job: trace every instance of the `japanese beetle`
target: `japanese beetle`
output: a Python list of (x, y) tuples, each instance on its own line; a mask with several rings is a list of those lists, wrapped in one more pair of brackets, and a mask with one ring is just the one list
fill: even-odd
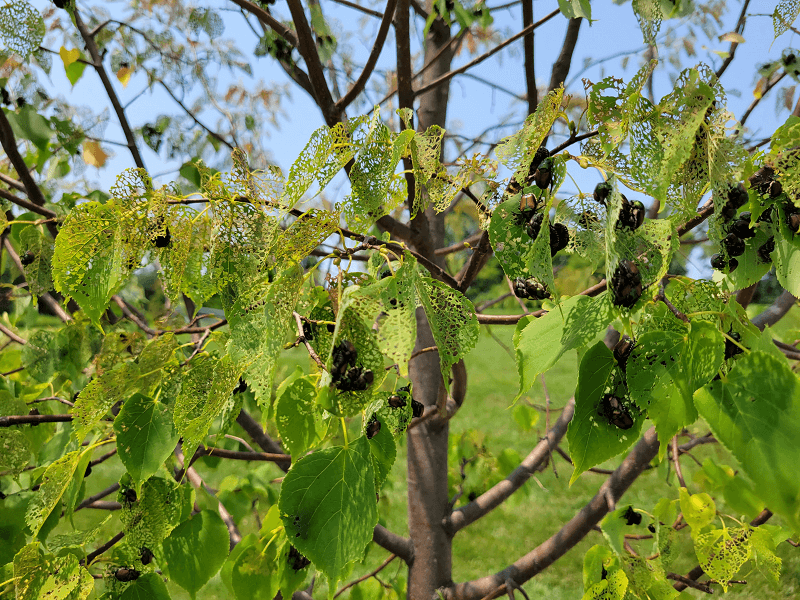
[(631, 428), (634, 423), (633, 419), (629, 412), (623, 405), (621, 399), (611, 394), (605, 394), (601, 400), (598, 414), (606, 418), (609, 423), (620, 429), (626, 430)]

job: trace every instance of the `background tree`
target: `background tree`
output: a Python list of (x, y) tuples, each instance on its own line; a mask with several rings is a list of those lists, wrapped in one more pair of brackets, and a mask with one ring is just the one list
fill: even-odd
[[(255, 2), (97, 4), (12, 2), (0, 8), (5, 53), (0, 138), (5, 154), (0, 195), (6, 204), (2, 249), (4, 303), (0, 439), (2, 443), (2, 593), (19, 597), (168, 597), (181, 587), (193, 598), (216, 572), (237, 598), (381, 595), (475, 600), (514, 594), (599, 526), (606, 540), (585, 553), (583, 579), (585, 598), (669, 598), (738, 585), (737, 574), (749, 564), (780, 590), (778, 545), (798, 531), (798, 385), (788, 362), (800, 354), (768, 329), (790, 310), (797, 292), (797, 114), (757, 137), (744, 126), (768, 92), (781, 95), (780, 115), (800, 111), (793, 103), (797, 53), (790, 48), (758, 70), (753, 103), (740, 114), (729, 112), (722, 81), (743, 51), (745, 25), (760, 17), (743, 1), (732, 30), (724, 30), (722, 5), (637, 1), (631, 6), (645, 40), (630, 76), (585, 81), (585, 90), (564, 90), (592, 7), (588, 1), (559, 2), (535, 20), (531, 1), (515, 2), (523, 21), (508, 37), (492, 18), (510, 6), (390, 0), (383, 5)], [(514, 403), (566, 354), (580, 357), (574, 399), (546, 399), (544, 435), (525, 458), (490, 454), (477, 437), (449, 435), (468, 394), (465, 357), (477, 344), (481, 327), (513, 326), (519, 386)], [(607, 477), (594, 496), (545, 541), (494, 574), (453, 583), (453, 537), (506, 502), (555, 457), (556, 452), (575, 466), (570, 483), (589, 470)], [(479, 136), (448, 133), (451, 81), (521, 39), (526, 94), (489, 82), (522, 102), (525, 122), (492, 124)], [(284, 88), (233, 80), (268, 55), (313, 102), (324, 121), (285, 174), (273, 164), (268, 132), (286, 109)], [(82, 108), (55, 94), (46, 77), (59, 59), (72, 86), (96, 72), (109, 106)], [(406, 454), (408, 538), (382, 525), (395, 457)], [(652, 506), (618, 506), (621, 496), (643, 472), (654, 466), (681, 488)], [(128, 166), (108, 191), (91, 182), (85, 166), (104, 167), (111, 156), (105, 125), (118, 126)], [(328, 14), (346, 8), (377, 24), (363, 58)], [(741, 472), (706, 458), (687, 486), (680, 455), (720, 440)], [(567, 31), (537, 90), (534, 35), (542, 27)], [(714, 282), (685, 277), (687, 260), (683, 244), (713, 252)], [(744, 310), (774, 263), (773, 281), (785, 291), (751, 321)], [(267, 480), (222, 478), (236, 460), (274, 463)], [(781, 1), (768, 21), (776, 37), (790, 30), (799, 10)], [(221, 36), (233, 16), (256, 36), (254, 51)], [(694, 42), (719, 34), (725, 49), (694, 66)], [(384, 585), (378, 574), (396, 557), (409, 568)], [(669, 569), (682, 550), (700, 564), (684, 574)], [(74, 517), (86, 508), (120, 512), (86, 522)], [(536, 424), (525, 400), (513, 414), (527, 428)], [(170, 102), (136, 111), (135, 104), (148, 94)], [(176, 168), (165, 176), (145, 168), (156, 159)], [(392, 554), (375, 564), (370, 541)], [(121, 94), (131, 81), (142, 89), (126, 101)], [(472, 58), (456, 65), (461, 48)]]

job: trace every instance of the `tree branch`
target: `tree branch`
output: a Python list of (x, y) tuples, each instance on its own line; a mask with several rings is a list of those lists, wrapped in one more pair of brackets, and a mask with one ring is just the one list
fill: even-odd
[(92, 552), (87, 555), (85, 560), (85, 564), (88, 565), (92, 563), (96, 558), (108, 550), (121, 540), (125, 534), (124, 531), (121, 531), (115, 535), (115, 536)]
[(145, 168), (126, 115), (102, 62), (102, 58), (100, 54), (94, 38), (87, 29), (76, 7), (73, 12), (76, 26), (92, 59), (92, 65), (99, 76), (108, 97), (117, 116), (127, 142), (127, 146), (137, 167), (143, 169)]
[(565, 37), (560, 54), (553, 66), (548, 91), (553, 91), (564, 83), (569, 72), (571, 65), (573, 55), (577, 40), (582, 19), (580, 18), (574, 18), (569, 21)]
[[(534, 34), (532, 30), (529, 34), (526, 34), (523, 40), (524, 50), (524, 64), (526, 80), (528, 111), (529, 115), (534, 113), (538, 102), (538, 95), (535, 74)], [(533, 4), (533, 0), (522, 0), (522, 7), (523, 26), (526, 28), (532, 26), (534, 17)]]
[[(728, 57), (724, 60), (722, 64), (715, 74), (718, 79), (721, 77), (733, 60), (736, 51), (740, 43), (733, 41), (730, 45)], [(743, 33), (746, 21), (746, 15), (750, 0), (745, 0), (742, 7), (735, 31), (737, 33), (741, 34)]]
[(398, 555), (392, 554), (384, 560), (382, 564), (371, 572), (345, 585), (336, 592), (333, 597), (336, 598), (350, 588), (374, 576), (390, 564)]
[(414, 555), (413, 546), (410, 540), (394, 533), (379, 524), (374, 527), (373, 536), (373, 542), (404, 560), (408, 565), (413, 561)]
[(281, 453), (252, 452), (244, 451), (236, 451), (219, 448), (209, 448), (201, 446), (196, 453), (196, 457), (211, 456), (236, 460), (271, 462), (289, 464), (291, 463), (291, 456), (287, 454)]
[(294, 47), (298, 47), (298, 40), (296, 35), (288, 28), (261, 7), (247, 0), (231, 0), (238, 6), (256, 16), (261, 21), (267, 25)]
[(459, 68), (449, 71), (428, 84), (416, 90), (416, 95), (422, 94), (448, 81), (457, 75), (466, 71), (487, 59), (515, 41), (533, 31), (538, 27), (557, 15), (560, 11), (557, 9), (530, 26), (524, 28), (519, 32), (485, 53)]
[(169, 86), (166, 85), (163, 80), (159, 79), (157, 80), (175, 102), (194, 122), (215, 139), (227, 146), (231, 150), (235, 149), (233, 145), (219, 134), (216, 132), (211, 130), (198, 119), (181, 100), (178, 99)]
[(20, 198), (1, 188), (0, 189), (0, 197), (1, 197), (25, 209), (48, 218), (56, 218), (56, 213), (46, 208), (40, 206), (27, 200)]
[(315, 100), (323, 115), (327, 124), (331, 127), (341, 120), (344, 114), (335, 112), (335, 105), (326, 81), (322, 65), (320, 61), (312, 31), (307, 20), (300, 0), (287, 0), (297, 34), (299, 52), (305, 61)]
[(73, 512), (86, 508), (93, 504), (95, 502), (119, 490), (121, 486), (118, 482), (113, 484), (107, 488), (90, 497), (86, 498), (75, 508)]
[(578, 543), (609, 511), (609, 500), (616, 502), (644, 470), (657, 453), (659, 444), (654, 428), (650, 428), (611, 476), (605, 481), (590, 502), (555, 534), (532, 551), (499, 573), (476, 580), (458, 584), (439, 590), (445, 600), (478, 600), (485, 597), (492, 598), (505, 592), (505, 582), (508, 577), (519, 583), (523, 583), (545, 569)]
[(537, 471), (566, 433), (568, 425), (574, 414), (574, 397), (567, 403), (553, 426), (529, 454), (511, 474), (471, 502), (453, 512), (443, 520), (443, 527), (453, 535), (462, 529), (481, 518), (500, 505), (516, 491)]
[[(279, 444), (268, 435), (264, 431), (255, 419), (245, 410), (241, 410), (236, 420), (237, 422), (259, 447), (260, 447), (266, 452), (272, 454), (284, 454)], [(279, 461), (278, 465), (284, 472), (288, 471), (289, 465)]]
[[(60, 320), (65, 323), (71, 321), (72, 317), (67, 313), (49, 292), (45, 292), (38, 297)], [(24, 277), (24, 269), (19, 256), (8, 238), (4, 236), (3, 241), (3, 245), (9, 255), (17, 268)]]
[(488, 233), (488, 231), (484, 231), (475, 249), (464, 267), (458, 277), (458, 285), (457, 289), (463, 293), (471, 286), (478, 274), (490, 257), (492, 253), (492, 248)]
[(310, 356), (321, 370), (325, 370), (325, 365), (319, 356), (306, 338), (304, 333), (303, 324), (301, 320), (301, 316), (296, 312), (292, 312), (297, 325), (298, 336), (298, 340), (305, 345)]
[[(179, 443), (175, 449), (174, 453), (179, 462), (185, 469), (187, 477), (192, 485), (196, 489), (204, 488), (207, 493), (218, 501), (218, 513), (225, 524), (229, 532), (229, 549), (232, 549), (241, 541), (242, 537), (232, 516), (221, 501), (217, 498), (215, 494), (204, 481), (197, 471), (191, 466), (187, 465)], [(197, 457), (196, 453), (193, 460)]]
[(23, 339), (11, 330), (5, 326), (1, 321), (0, 324), (0, 331), (8, 337), (13, 341), (21, 345), (27, 344), (27, 340)]
[(40, 414), (38, 415), (18, 415), (0, 416), (0, 428), (26, 424), (31, 425), (37, 425), (43, 423), (70, 422), (74, 416), (70, 414), (58, 414), (52, 415)]
[(739, 127), (734, 134), (735, 135), (745, 123), (753, 111), (770, 90), (776, 86), (786, 75), (785, 70), (773, 80), (767, 83), (761, 95), (755, 98), (745, 112), (742, 117), (739, 123)]
[(374, 69), (381, 52), (387, 36), (395, 11), (397, 0), (387, 0), (385, 11), (370, 54), (364, 67), (358, 78), (350, 89), (335, 105), (333, 109), (336, 114), (342, 113), (355, 99), (363, 90)]
[(472, 246), (481, 240), (484, 232), (479, 231), (459, 242), (443, 248), (439, 248), (434, 251), (436, 256), (448, 255), (460, 251), (472, 249)]
[(796, 303), (797, 299), (785, 290), (771, 305), (762, 312), (753, 318), (752, 322), (759, 330), (763, 330), (767, 326), (771, 326), (778, 322)]

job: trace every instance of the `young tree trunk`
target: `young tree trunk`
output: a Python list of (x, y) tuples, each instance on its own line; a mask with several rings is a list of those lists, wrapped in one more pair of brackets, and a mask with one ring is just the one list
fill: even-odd
[[(448, 436), (449, 427), (446, 420), (437, 416), (408, 432), (408, 501), (410, 537), (414, 548), (414, 559), (409, 568), (408, 598), (412, 600), (427, 600), (433, 597), (436, 589), (451, 582), (452, 566), (452, 537), (443, 529), (442, 520), (448, 511), (447, 466)], [(409, 368), (415, 399), (424, 404), (429, 411), (445, 392), (442, 383), (438, 352), (426, 352), (414, 358)], [(439, 262), (433, 253), (444, 241), (444, 217), (430, 209), (411, 220), (412, 242), (416, 250), (430, 259)], [(449, 84), (445, 83), (419, 97), (418, 129), (422, 131), (435, 124), (445, 128), (449, 90)], [(434, 22), (425, 41), (425, 65), (450, 41), (449, 27), (437, 27), (441, 22)], [(449, 71), (453, 54), (449, 47), (426, 72), (418, 85), (423, 85)], [(422, 309), (417, 310), (417, 340), (415, 350), (435, 345), (427, 320)]]

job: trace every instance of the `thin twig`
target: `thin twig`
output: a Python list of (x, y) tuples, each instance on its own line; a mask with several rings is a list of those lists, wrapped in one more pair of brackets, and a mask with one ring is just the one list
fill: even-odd
[(671, 441), (672, 457), (677, 477), (682, 488), (687, 488), (687, 487), (682, 471), (679, 458), (680, 454), (678, 446), (677, 436), (674, 436)]
[(297, 325), (298, 337), (298, 341), (304, 344), (310, 356), (321, 370), (325, 370), (325, 365), (324, 363), (306, 338), (303, 329), (303, 324), (300, 316), (297, 312), (292, 312)]
[(121, 540), (125, 534), (124, 531), (121, 531), (115, 535), (115, 536), (92, 552), (87, 555), (84, 564), (88, 565), (92, 563), (96, 558), (108, 550)]
[(386, 558), (381, 565), (371, 572), (345, 585), (336, 592), (333, 597), (336, 598), (348, 589), (367, 579), (376, 575), (393, 561), (397, 556), (395, 553)]
[(418, 96), (448, 81), (457, 75), (466, 71), (487, 59), (515, 41), (523, 37), (548, 21), (561, 12), (557, 9), (530, 26), (524, 28), (519, 32), (485, 53), (477, 57), (463, 66), (445, 73), (433, 81), (414, 91), (416, 96)]

